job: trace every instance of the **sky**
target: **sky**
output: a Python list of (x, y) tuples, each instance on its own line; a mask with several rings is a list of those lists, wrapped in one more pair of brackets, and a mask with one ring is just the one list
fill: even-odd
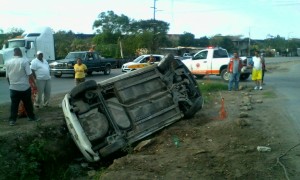
[(194, 34), (196, 39), (204, 36), (211, 37), (218, 34), (225, 35), (241, 35), (242, 38), (263, 39), (278, 35), (287, 39), (294, 38), (300, 38), (300, 0), (28, 0), (24, 1), (16, 0), (1, 0), (0, 13), (0, 27), (4, 32), (8, 32), (13, 28), (19, 28), (23, 30), (27, 30), (41, 26), (49, 26), (56, 32), (60, 30), (71, 31), (75, 33), (83, 33), (87, 34), (96, 33), (92, 26), (98, 15), (102, 12), (113, 11), (118, 15), (124, 15), (135, 20), (148, 20), (154, 18), (154, 3), (155, 5), (155, 19), (164, 21), (170, 24), (169, 34), (182, 34), (186, 32)]

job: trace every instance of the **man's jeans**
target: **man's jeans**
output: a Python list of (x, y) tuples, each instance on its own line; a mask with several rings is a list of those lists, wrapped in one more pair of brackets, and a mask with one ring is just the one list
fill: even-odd
[(230, 90), (231, 92), (233, 85), (234, 82), (235, 84), (235, 90), (238, 90), (239, 88), (239, 83), (240, 73), (230, 73), (230, 77), (228, 86), (228, 90)]
[(16, 121), (18, 112), (19, 104), (22, 99), (28, 118), (34, 118), (33, 107), (31, 96), (31, 88), (28, 88), (28, 89), (24, 91), (20, 91), (12, 90), (10, 89), (11, 107), (11, 114), (9, 118), (10, 121)]

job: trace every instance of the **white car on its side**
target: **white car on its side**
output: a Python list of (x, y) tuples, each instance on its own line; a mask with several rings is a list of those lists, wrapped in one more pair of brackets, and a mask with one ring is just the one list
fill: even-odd
[[(142, 55), (138, 57), (131, 62), (130, 62), (123, 64), (122, 68), (122, 72), (128, 72), (133, 71), (140, 68), (144, 67), (143, 63), (144, 64), (145, 64), (149, 61), (151, 54), (144, 54), (146, 55)], [(152, 55), (155, 59), (155, 63), (156, 63), (160, 62), (163, 58), (164, 57), (163, 55), (153, 54)]]

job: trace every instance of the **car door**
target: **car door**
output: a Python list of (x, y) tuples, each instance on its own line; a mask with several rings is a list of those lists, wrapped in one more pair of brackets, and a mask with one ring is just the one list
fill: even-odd
[(207, 71), (209, 66), (208, 51), (206, 50), (204, 50), (200, 52), (194, 56), (193, 56), (191, 64), (191, 69), (189, 70), (193, 73), (191, 74), (206, 74)]
[(92, 52), (88, 52), (86, 55), (85, 59), (85, 63), (83, 63), (87, 66), (88, 70), (89, 71), (93, 71), (96, 65), (95, 62), (94, 58), (95, 59), (94, 53)]

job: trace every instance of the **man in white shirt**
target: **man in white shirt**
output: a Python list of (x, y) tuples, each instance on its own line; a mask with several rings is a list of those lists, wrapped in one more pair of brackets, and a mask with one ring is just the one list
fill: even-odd
[(37, 58), (33, 59), (30, 67), (36, 80), (38, 95), (34, 104), (36, 108), (38, 108), (44, 106), (48, 106), (49, 104), (50, 95), (51, 91), (51, 81), (50, 68), (48, 62), (44, 59), (43, 58), (43, 52), (39, 51), (37, 53)]
[(255, 57), (254, 55), (252, 59), (253, 61), (252, 78), (252, 79), (255, 83), (255, 88), (253, 89), (257, 90), (261, 90), (263, 89), (262, 86), (262, 60), (257, 51), (255, 51)]
[[(14, 58), (6, 62), (5, 61), (6, 72), (6, 76), (9, 84), (11, 103), (11, 111), (9, 119), (9, 125), (14, 126), (16, 122), (17, 119), (18, 109), (20, 101), (22, 101), (24, 105), (29, 121), (36, 121), (40, 120), (35, 115), (33, 111), (33, 106), (31, 96), (31, 90), (29, 82), (29, 78), (30, 79), (34, 82), (33, 76), (29, 64), (28, 60), (22, 57), (22, 53), (20, 49), (21, 48), (15, 48), (14, 51)], [(35, 82), (34, 85), (35, 87)]]

